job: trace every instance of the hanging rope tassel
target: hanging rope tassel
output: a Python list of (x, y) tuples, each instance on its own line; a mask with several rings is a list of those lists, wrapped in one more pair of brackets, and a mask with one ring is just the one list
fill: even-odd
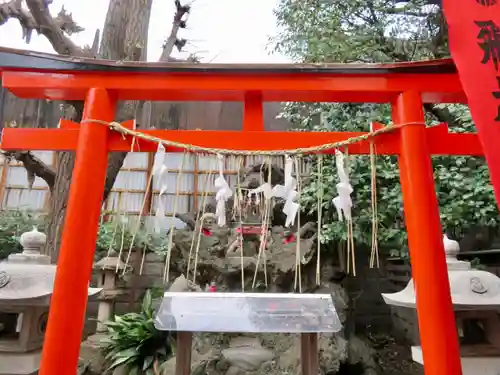
[(377, 198), (376, 168), (376, 147), (372, 138), (370, 142), (370, 158), (371, 180), (371, 191), (372, 225), (372, 243), (370, 260), (369, 264), (370, 268), (374, 268), (375, 262), (378, 269), (380, 267), (379, 260), (378, 237), (378, 221)]
[(170, 265), (171, 253), (173, 245), (173, 237), (175, 229), (175, 217), (177, 213), (179, 196), (180, 191), (181, 187), (182, 175), (184, 170), (184, 166), (187, 154), (188, 153), (184, 151), (181, 163), (177, 178), (176, 185), (176, 191), (173, 210), (172, 215), (172, 223), (170, 228), (169, 235), (167, 250), (167, 255), (164, 270), (164, 274), (163, 281), (165, 282), (169, 280)]
[[(353, 223), (352, 214), (346, 218), (347, 226), (347, 256), (348, 262), (347, 273), (351, 272), (353, 276), (356, 276), (355, 255), (355, 249), (353, 229)], [(350, 171), (350, 156), (348, 152), (348, 147), (345, 147), (345, 170), (347, 177), (349, 177)], [(349, 264), (349, 259), (350, 261), (350, 267)]]
[[(107, 253), (107, 257), (109, 257), (114, 248), (116, 235), (118, 230), (119, 221), (117, 217), (116, 216), (120, 217), (122, 210), (122, 197), (121, 193), (118, 193), (117, 211), (117, 215), (115, 215), (113, 229), (112, 237)], [(121, 247), (119, 251), (119, 255), (117, 259), (119, 260), (120, 259), (123, 248)], [(119, 267), (119, 265), (118, 267), (119, 262), (117, 262), (117, 271)]]
[[(193, 283), (195, 283), (198, 254), (199, 249), (201, 240), (201, 235), (203, 230), (203, 226), (205, 218), (205, 214), (208, 194), (208, 185), (210, 181), (213, 171), (212, 167), (210, 165), (209, 172), (205, 175), (205, 179), (203, 185), (203, 192), (201, 198), (201, 204), (202, 206), (201, 211), (199, 210), (196, 217), (195, 226), (196, 230), (193, 236), (191, 244), (189, 253), (187, 269), (186, 274), (186, 279), (189, 280), (189, 276), (191, 268), (191, 262), (193, 250), (195, 249), (194, 270), (193, 279)], [(194, 246), (196, 242), (196, 250)], [(198, 225), (196, 228), (196, 223)]]
[[(302, 293), (302, 286), (301, 267), (302, 259), (300, 241), (301, 241), (300, 228), (300, 205), (297, 214), (297, 224), (296, 247), (296, 258), (295, 269), (294, 290), (297, 290), (297, 284), (298, 286), (299, 293)], [(298, 157), (294, 158), (295, 170), (296, 179), (297, 199), (300, 200), (301, 185), (300, 182), (300, 173)]]
[[(259, 268), (261, 258), (265, 259), (264, 260), (264, 271), (265, 285), (267, 288), (267, 267), (266, 248), (269, 226), (270, 207), (271, 201), (270, 190), (267, 196), (263, 192), (264, 201), (261, 224), (261, 230), (258, 254), (255, 269), (252, 285), (252, 288), (255, 288), (257, 276)], [(268, 170), (268, 183), (270, 183), (271, 171), (272, 166), (270, 157), (267, 158)], [(262, 177), (261, 178), (261, 187), (264, 183)], [(261, 169), (261, 175), (263, 168), (263, 163)]]
[(350, 219), (346, 222), (348, 222), (348, 235), (349, 247), (351, 252), (352, 276), (356, 276), (356, 271), (355, 248), (353, 230), (353, 223), (352, 219)]
[(347, 266), (346, 273), (349, 274), (351, 273), (351, 250), (350, 233), (350, 229), (349, 220), (346, 220), (346, 252), (347, 256), (346, 265)]
[(238, 237), (240, 250), (241, 251), (240, 256), (241, 278), (241, 287), (243, 293), (245, 289), (245, 277), (244, 264), (243, 231), (243, 224), (242, 211), (243, 195), (241, 187), (241, 170), (244, 166), (244, 158), (241, 156), (239, 156), (237, 166), (237, 183), (235, 200), (238, 199), (238, 210), (239, 218), (238, 216), (239, 226), (240, 232)]
[(318, 169), (317, 190), (318, 188), (317, 212), (318, 217), (317, 220), (317, 254), (316, 277), (316, 284), (319, 285), (321, 284), (321, 262), (320, 257), (321, 243), (320, 238), (322, 226), (322, 214), (324, 189), (323, 184), (323, 155), (319, 154), (317, 163)]
[[(118, 215), (119, 222), (117, 221), (115, 228), (116, 229), (118, 224), (121, 224), (121, 235), (119, 253), (117, 260), (116, 269), (115, 273), (118, 273), (119, 269), (120, 261), (125, 245), (125, 233), (127, 229), (128, 222), (127, 217), (127, 212), (124, 208), (123, 212), (124, 216)], [(118, 201), (119, 209), (121, 208), (123, 201), (122, 193), (119, 193)], [(128, 177), (125, 182), (125, 191), (128, 191), (130, 185)], [(135, 143), (136, 143), (135, 137), (132, 141), (131, 149), (130, 152), (133, 152)], [(132, 168), (130, 166), (125, 170), (129, 175), (132, 171)], [(134, 129), (136, 124), (134, 119)], [(129, 259), (129, 255), (127, 253), (127, 259)], [(123, 270), (125, 273), (126, 267)]]
[[(141, 221), (144, 210), (151, 187), (153, 176), (153, 174), (151, 173), (144, 195), (143, 201), (141, 206), (141, 210), (138, 216), (136, 224), (132, 232), (132, 236), (130, 244), (125, 262), (125, 267), (123, 268), (122, 275), (126, 274), (130, 260), (131, 255), (137, 234), (139, 231), (141, 225)], [(130, 152), (134, 152), (136, 141), (135, 137), (132, 141), (131, 148)], [(119, 258), (120, 260), (123, 249), (123, 239), (122, 241), (122, 245), (120, 248)], [(124, 232), (122, 227), (122, 237), (124, 236)], [(142, 274), (142, 267), (139, 273)], [(134, 129), (136, 125), (134, 120)], [(118, 270), (118, 263), (117, 265), (117, 272)]]
[[(152, 188), (153, 174), (151, 174), (147, 183), (147, 185), (143, 201), (141, 206), (141, 210), (135, 231), (132, 238), (131, 245), (129, 250), (129, 254), (136, 237), (136, 236), (141, 224), (141, 216), (145, 209), (148, 199), (149, 193)], [(141, 264), (140, 268), (139, 275), (142, 275), (143, 270), (146, 256), (146, 252), (144, 251), (142, 255)], [(127, 262), (129, 260), (130, 254), (127, 258)]]
[[(191, 283), (196, 284), (197, 269), (199, 252), (201, 241), (202, 227), (204, 223), (204, 221), (208, 218), (212, 218), (216, 221), (215, 215), (211, 213), (206, 213), (204, 212), (200, 218), (199, 228), (197, 234), (197, 242), (195, 250), (194, 266), (193, 273), (193, 279)], [(188, 265), (188, 269), (189, 271), (189, 267)]]
[[(267, 216), (266, 226), (265, 239), (265, 245), (266, 247), (264, 253), (264, 269), (265, 285), (267, 290), (268, 285), (267, 264), (267, 251), (269, 243), (270, 238), (269, 234), (269, 230), (271, 227), (270, 216), (271, 218), (272, 204), (273, 204), (271, 198), (267, 200), (267, 210), (266, 208)], [(272, 176), (272, 172), (273, 160), (269, 155), (268, 160), (268, 178), (267, 182), (272, 188), (271, 180)]]

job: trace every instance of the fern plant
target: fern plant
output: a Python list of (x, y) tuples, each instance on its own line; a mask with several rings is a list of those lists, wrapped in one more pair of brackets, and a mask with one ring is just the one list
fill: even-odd
[(109, 366), (107, 371), (111, 372), (118, 367), (125, 367), (128, 375), (155, 375), (155, 368), (157, 368), (173, 355), (173, 351), (172, 338), (169, 332), (161, 331), (156, 329), (153, 322), (154, 310), (152, 304), (152, 296), (149, 290), (145, 294), (139, 313), (129, 313), (119, 316), (115, 316), (113, 321), (104, 322), (109, 334), (106, 347), (104, 349), (105, 359)]

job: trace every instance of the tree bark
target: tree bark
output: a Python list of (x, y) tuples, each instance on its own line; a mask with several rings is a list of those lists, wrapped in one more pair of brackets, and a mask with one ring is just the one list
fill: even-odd
[[(122, 60), (143, 61), (147, 60), (147, 41), (152, 4), (153, 0), (110, 0), (98, 57), (113, 60)], [(50, 202), (50, 213), (47, 219), (47, 234), (48, 240), (45, 252), (51, 255), (53, 261), (57, 262), (58, 253), (64, 222), (72, 172), (75, 160), (75, 153), (62, 152), (57, 155), (57, 174), (52, 191)], [(107, 176), (104, 188), (103, 202), (105, 202), (112, 188), (128, 152), (119, 152), (109, 154)], [(133, 101), (119, 103), (115, 117), (117, 121), (121, 121), (132, 118), (140, 118), (140, 112), (143, 106), (141, 102)], [(176, 10), (173, 28), (175, 35), (170, 32), (169, 40), (176, 37), (182, 18), (190, 9), (182, 6), (175, 0)], [(76, 116), (72, 119), (77, 122), (81, 121), (81, 116), (83, 112), (83, 103), (77, 103), (76, 108)], [(161, 57), (169, 59), (172, 50), (165, 54), (166, 45)]]
[[(139, 46), (145, 46), (147, 37), (152, 0), (127, 0), (111, 0), (109, 4), (100, 49), (99, 57), (112, 60), (138, 60), (146, 58), (146, 52)], [(66, 211), (72, 173), (75, 161), (75, 152), (58, 152), (57, 157), (57, 174), (50, 200), (50, 208), (46, 226), (48, 240), (45, 250), (51, 257), (53, 262), (57, 262), (58, 255)], [(107, 175), (104, 189), (103, 202), (105, 202), (127, 155), (127, 152), (109, 153)], [(117, 117), (118, 121), (134, 117), (138, 103), (134, 102), (119, 103), (117, 110)], [(83, 103), (78, 103), (73, 120), (77, 122), (81, 121), (83, 110)]]
[[(76, 56), (97, 57), (112, 60), (146, 60), (149, 23), (152, 4), (152, 0), (110, 0), (98, 54), (96, 55), (96, 47), (99, 37), (97, 32), (93, 45), (82, 48), (74, 44), (68, 36), (83, 30), (63, 8), (56, 17), (52, 17), (47, 2), (43, 0), (25, 0), (29, 10), (22, 7), (22, 0), (11, 0), (0, 4), (0, 26), (12, 18), (18, 20), (23, 30), (24, 39), (29, 43), (33, 30), (45, 36), (57, 53)], [(61, 234), (64, 228), (64, 221), (69, 190), (76, 154), (72, 152), (56, 152), (56, 172), (28, 152), (10, 153), (23, 161), (29, 180), (33, 180), (35, 175), (47, 181), (50, 191), (50, 209), (47, 219), (47, 235), (48, 239), (45, 253), (51, 255), (53, 262), (57, 262)], [(179, 0), (173, 0), (176, 10), (171, 30), (163, 49), (160, 61), (168, 61), (175, 46), (180, 50), (186, 41), (177, 39), (178, 30), (186, 27), (185, 15), (189, 14), (190, 6), (181, 4)], [(105, 201), (111, 190), (126, 157), (127, 152), (109, 154), (107, 176), (105, 184), (103, 200)], [(134, 102), (119, 103), (115, 120), (120, 121), (132, 118), (141, 118), (140, 113), (143, 103)], [(77, 123), (81, 121), (83, 110), (83, 102), (66, 103), (74, 107), (70, 112), (70, 118)]]

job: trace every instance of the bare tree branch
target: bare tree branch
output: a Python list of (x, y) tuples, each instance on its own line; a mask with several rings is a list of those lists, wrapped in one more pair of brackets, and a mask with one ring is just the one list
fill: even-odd
[(99, 49), (100, 35), (100, 31), (101, 30), (97, 29), (94, 36), (94, 40), (92, 46), (88, 46), (89, 52), (92, 57), (96, 58), (98, 54)]
[[(0, 4), (0, 25), (4, 24), (11, 18), (17, 19), (23, 29), (23, 36), (26, 41), (30, 41), (32, 31), (34, 30), (43, 35), (48, 39), (57, 53), (66, 55), (79, 56), (90, 56), (95, 57), (99, 38), (99, 32), (96, 33), (92, 47), (81, 48), (75, 45), (67, 35), (84, 30), (74, 22), (71, 15), (63, 8), (55, 18), (51, 16), (48, 6), (51, 2), (50, 0), (26, 0), (29, 10), (22, 8), (22, 0), (13, 0), (6, 3)], [(24, 166), (27, 171), (29, 183), (37, 176), (43, 179), (48, 185), (52, 192), (55, 183), (56, 172), (49, 166), (30, 152), (3, 152), (8, 157), (13, 157), (17, 160), (23, 162)], [(185, 41), (177, 38), (179, 30), (186, 27), (185, 17), (190, 11), (190, 6), (181, 4), (179, 0), (175, 0), (176, 11), (174, 17), (172, 29), (163, 49), (160, 61), (169, 61), (174, 48), (182, 49)], [(105, 58), (118, 60), (122, 58), (129, 60), (140, 60), (144, 58), (146, 45), (133, 44), (132, 46), (124, 46), (128, 56), (121, 55), (124, 51), (116, 45), (105, 46), (105, 51), (101, 51)], [(119, 170), (127, 154), (127, 152), (109, 154), (108, 165), (108, 170)], [(104, 197), (108, 196), (117, 177), (117, 173), (109, 173), (106, 179)], [(83, 102), (71, 102), (77, 114), (74, 120), (79, 122), (83, 108)], [(113, 28), (116, 22), (126, 27), (127, 23), (109, 19), (106, 25)], [(103, 32), (113, 32), (119, 39), (124, 37), (111, 30)], [(113, 14), (121, 17), (121, 13), (111, 12)]]
[(23, 33), (23, 38), (28, 44), (31, 39), (32, 31), (36, 29), (37, 25), (35, 21), (29, 12), (22, 7), (22, 0), (12, 0), (5, 3), (0, 3), (0, 26), (6, 23), (10, 19), (17, 19), (22, 27)]
[(37, 157), (28, 151), (17, 151), (10, 153), (3, 153), (8, 157), (14, 157), (18, 161), (22, 162), (27, 172), (28, 176), (29, 188), (33, 187), (34, 177), (36, 176), (42, 178), (47, 184), (50, 190), (52, 191), (55, 182), (56, 172), (50, 167)]
[(68, 14), (63, 7), (56, 18), (53, 18), (50, 13), (49, 9), (44, 0), (25, 0), (31, 14), (37, 25), (36, 29), (38, 33), (44, 35), (49, 41), (56, 52), (63, 55), (83, 55), (83, 50), (71, 41), (71, 40), (66, 34), (70, 35), (84, 30), (74, 22), (71, 14)]
[(64, 6), (55, 18), (51, 16), (48, 6), (49, 1), (45, 0), (25, 0), (29, 10), (24, 9), (22, 5), (22, 0), (10, 0), (12, 1), (0, 4), (0, 26), (12, 18), (18, 20), (23, 30), (23, 37), (28, 44), (30, 42), (32, 33), (34, 30), (48, 39), (57, 53), (69, 55), (83, 55), (83, 50), (74, 44), (68, 36), (83, 30), (72, 18), (71, 14), (67, 13)]
[[(149, 23), (149, 13), (146, 17), (138, 17), (139, 20), (146, 21), (143, 25), (129, 21), (125, 29), (126, 39), (129, 45), (125, 45), (125, 53), (123, 57), (127, 60), (138, 61), (145, 60), (146, 56), (147, 44), (143, 41), (147, 41), (147, 26)], [(185, 15), (189, 13), (190, 9), (190, 5), (181, 5), (180, 0), (175, 0), (176, 11), (174, 15), (173, 25), (166, 43), (163, 47), (163, 51), (159, 60), (161, 62), (171, 60), (171, 54), (174, 47), (182, 50), (182, 40), (179, 44), (178, 34), (179, 30), (186, 27)], [(141, 117), (139, 114), (144, 107), (145, 102), (127, 102), (122, 104), (121, 116), (130, 117)], [(127, 152), (111, 153), (108, 159), (108, 171), (119, 171), (128, 153)], [(103, 198), (106, 200), (113, 187), (115, 181), (117, 177), (117, 173), (107, 173)], [(147, 2), (146, 9), (150, 9), (151, 4)], [(152, 2), (152, 0), (147, 1)]]
[(180, 0), (175, 0), (176, 11), (174, 15), (173, 23), (171, 31), (169, 36), (163, 46), (163, 50), (160, 58), (160, 62), (168, 61), (169, 60), (174, 49), (174, 47), (177, 47), (179, 51), (184, 47), (186, 43), (186, 39), (179, 39), (178, 36), (179, 30), (186, 27), (187, 20), (183, 18), (190, 13), (191, 7), (190, 5), (182, 5)]
[(425, 104), (424, 105), (424, 109), (429, 113), (433, 115), (437, 120), (441, 122), (446, 123), (451, 127), (453, 127), (459, 125), (458, 121), (457, 120), (449, 110), (449, 109), (445, 107), (441, 108), (433, 104), (427, 103)]
[(421, 12), (409, 11), (408, 12), (407, 7), (395, 7), (391, 8), (384, 8), (384, 10), (383, 10), (386, 14), (403, 15), (405, 16), (420, 17), (426, 18), (427, 17), (432, 13), (428, 12)]
[[(22, 8), (22, 0), (13, 0), (6, 3), (0, 4), (0, 26), (9, 20), (8, 19), (13, 18), (17, 19), (20, 23), (23, 30), (23, 38), (29, 44), (33, 30), (46, 37), (52, 45), (55, 51), (60, 54), (84, 56), (90, 53), (90, 49), (87, 51), (80, 48), (74, 44), (68, 36), (84, 30), (74, 22), (71, 14), (67, 13), (63, 6), (56, 18), (52, 17), (48, 5), (53, 1), (47, 0), (25, 0), (29, 10)], [(52, 192), (55, 182), (55, 171), (49, 166), (30, 152), (3, 152), (8, 157), (13, 157), (17, 160), (22, 162), (27, 172), (29, 185), (32, 185), (35, 176), (42, 178), (47, 184)]]

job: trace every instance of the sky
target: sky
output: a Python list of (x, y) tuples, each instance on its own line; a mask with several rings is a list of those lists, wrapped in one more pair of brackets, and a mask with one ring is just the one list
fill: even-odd
[[(188, 40), (185, 53), (176, 57), (185, 57), (191, 53), (195, 53), (205, 62), (232, 63), (271, 63), (288, 62), (287, 57), (271, 54), (267, 51), (268, 37), (276, 34), (277, 28), (273, 10), (279, 0), (190, 0), (193, 1), (187, 29), (181, 31), (179, 36)], [(80, 45), (92, 44), (96, 29), (102, 29), (107, 11), (108, 1), (104, 0), (54, 0), (50, 8), (54, 16), (64, 4), (67, 11), (71, 12), (74, 19), (86, 30), (71, 38)], [(172, 0), (154, 0), (150, 24), (148, 47), (148, 61), (156, 61), (161, 53), (161, 47), (170, 30), (175, 7)], [(34, 34), (30, 44), (26, 45), (22, 38), (21, 28), (16, 20), (11, 20), (0, 28), (0, 46), (44, 52), (54, 52), (49, 42), (42, 36)]]

